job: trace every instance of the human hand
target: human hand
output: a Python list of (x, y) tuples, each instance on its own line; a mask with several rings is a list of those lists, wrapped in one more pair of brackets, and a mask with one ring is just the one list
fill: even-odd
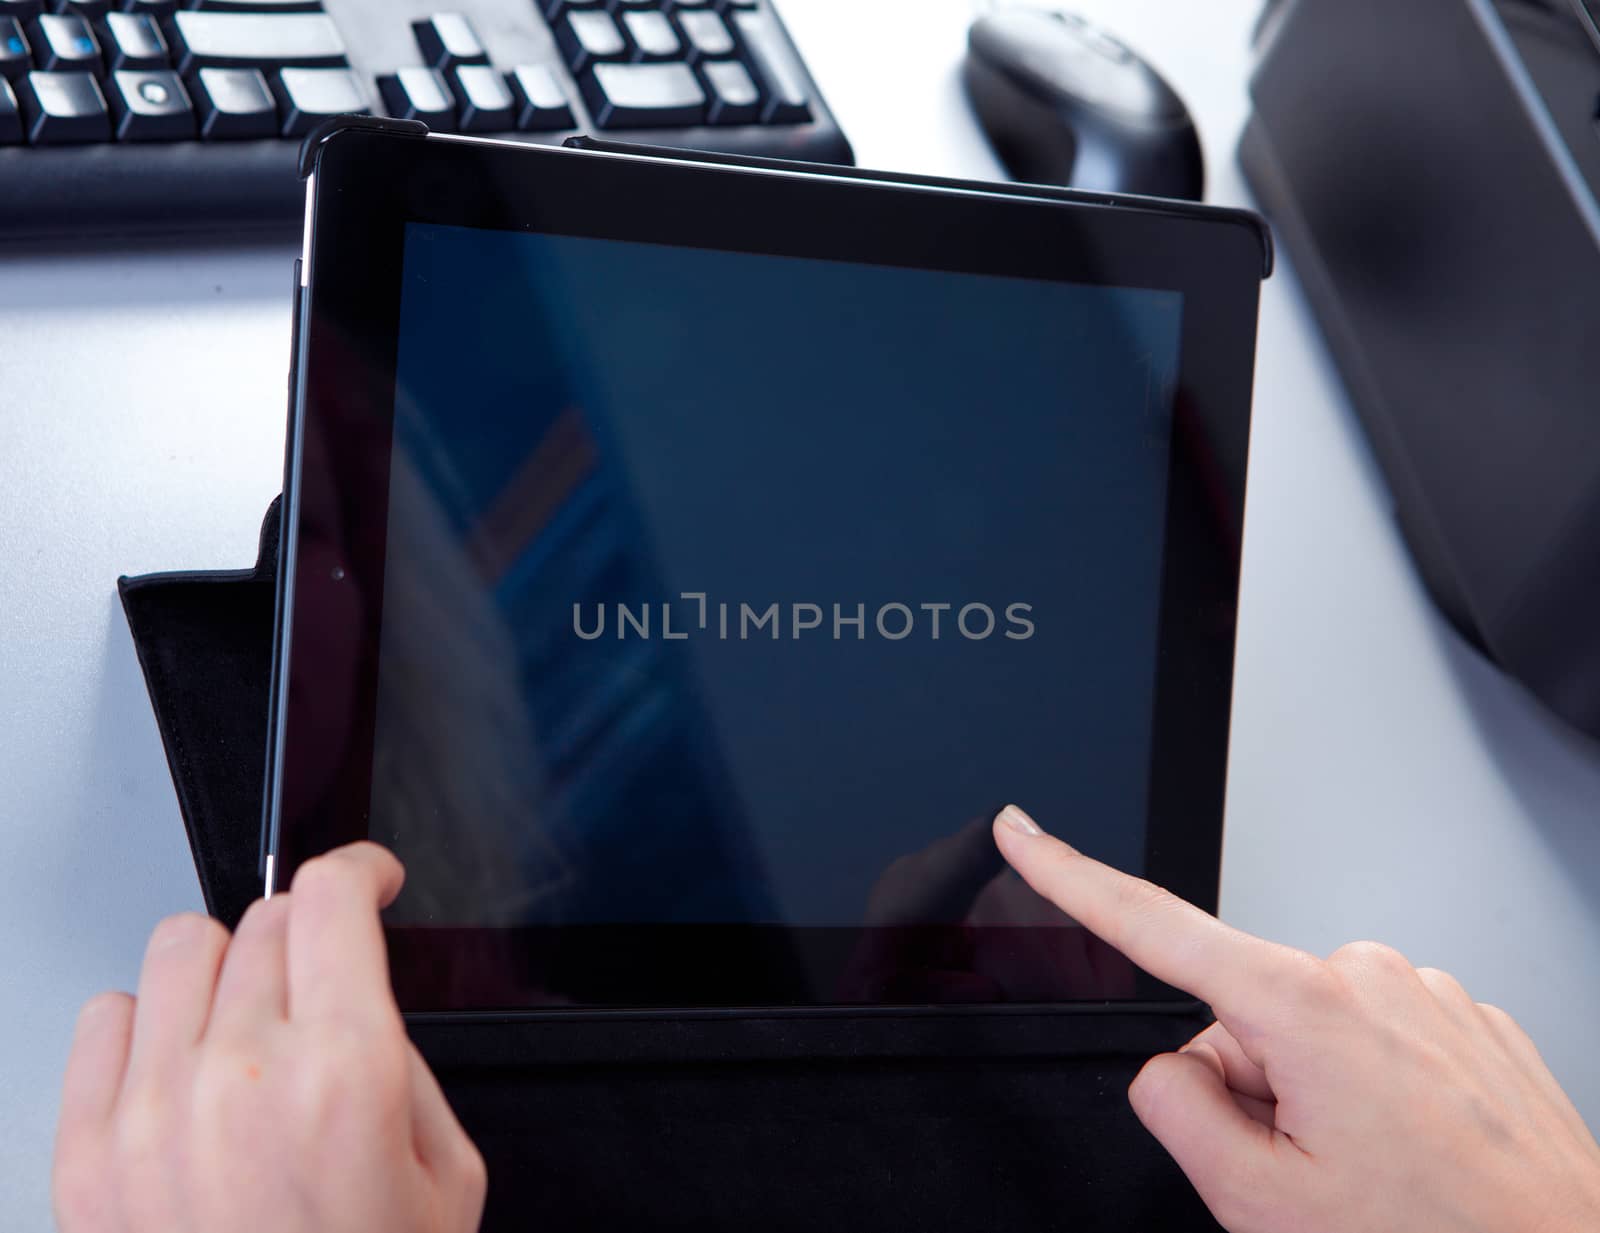
[(1209, 1003), (1217, 1019), (1180, 1051), (1151, 1058), (1129, 1090), (1134, 1111), (1184, 1171), (1212, 1212), (1233, 1233), (1371, 1233), (1426, 1230), (1430, 1233), (1575, 1233), (1600, 1229), (1600, 1148), (1525, 1033), (1500, 1009), (1475, 1003), (1452, 977), (1431, 968), (1416, 969), (1390, 948), (1364, 941), (1342, 948), (1327, 960), (1241, 933), (1159, 888), (1095, 862), (1045, 834), (1020, 810), (1009, 806), (994, 822), (999, 849), (1030, 885), (1154, 976)]
[(394, 900), (404, 876), (398, 860), (375, 844), (357, 843), (305, 863), (288, 892), (251, 905), (233, 936), (211, 919), (189, 913), (162, 921), (149, 940), (137, 997), (103, 993), (80, 1013), (64, 1084), (53, 1179), (60, 1233), (465, 1233), (478, 1228), (486, 1187), (483, 1161), (457, 1122), (431, 1072), (408, 1039), (390, 987), (379, 909)]

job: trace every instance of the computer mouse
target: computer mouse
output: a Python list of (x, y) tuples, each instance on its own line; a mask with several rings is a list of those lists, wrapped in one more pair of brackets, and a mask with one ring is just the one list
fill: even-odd
[(1117, 38), (1073, 14), (1018, 7), (986, 14), (972, 24), (963, 74), (968, 96), (994, 148), (1013, 179), (1092, 190), (1200, 200), (1204, 189), (1204, 159), (1195, 125), (1182, 99), (1156, 71)]

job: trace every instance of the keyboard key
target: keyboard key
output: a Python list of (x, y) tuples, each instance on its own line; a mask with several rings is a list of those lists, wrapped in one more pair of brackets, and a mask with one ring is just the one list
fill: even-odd
[(681, 47), (677, 34), (670, 21), (661, 11), (624, 12), (623, 23), (635, 47), (635, 59), (668, 59), (678, 55)]
[(22, 119), (17, 99), (9, 81), (0, 77), (0, 145), (21, 143), (23, 136)]
[(67, 15), (75, 15), (92, 22), (108, 13), (112, 6), (109, 0), (60, 0), (56, 7), (58, 12)]
[(706, 99), (700, 84), (687, 64), (629, 64), (599, 63), (582, 79), (585, 96), (597, 124), (606, 128), (683, 126), (702, 122)]
[(508, 77), (517, 109), (517, 127), (525, 131), (548, 131), (575, 127), (576, 121), (564, 89), (553, 71), (545, 65), (518, 66)]
[(700, 57), (730, 57), (736, 50), (735, 41), (722, 17), (713, 11), (691, 11), (678, 14), (678, 21), (689, 44), (692, 55)]
[(22, 27), (16, 18), (0, 16), (0, 80), (10, 80), (24, 75), (32, 69), (31, 49)]
[(424, 64), (443, 70), (449, 70), (464, 64), (489, 64), (488, 54), (467, 18), (459, 13), (445, 13), (411, 24)]
[(460, 102), (458, 115), (461, 132), (504, 132), (515, 128), (514, 113), (515, 101), (507, 82), (494, 69), (481, 65), (465, 65), (455, 70), (454, 77)]
[(267, 68), (288, 65), (311, 67), (343, 67), (346, 63), (345, 46), (336, 26), (325, 13), (264, 14), (179, 11), (172, 16), (173, 50), (185, 75), (205, 67)]
[(271, 84), (279, 106), (281, 135), (290, 138), (302, 137), (316, 124), (328, 117), (347, 114), (366, 114), (371, 110), (368, 101), (354, 73), (347, 69), (305, 68), (283, 68)]
[(744, 124), (758, 122), (761, 112), (761, 99), (759, 90), (743, 64), (736, 60), (704, 61), (700, 67), (709, 98), (708, 119), (712, 124)]
[(148, 14), (113, 12), (105, 17), (106, 46), (105, 51), (112, 69), (127, 70), (164, 68), (168, 63), (168, 51), (166, 43), (154, 18)]
[(322, 11), (324, 7), (321, 0), (187, 0), (185, 7), (206, 11), (230, 12), (264, 12), (281, 13)]
[(547, 20), (553, 21), (569, 10), (595, 9), (604, 7), (604, 0), (539, 0), (539, 6)]
[(34, 49), (40, 68), (55, 71), (100, 71), (101, 55), (98, 41), (88, 23), (80, 16), (59, 14), (43, 14), (34, 23)]
[(602, 11), (575, 11), (568, 14), (556, 26), (557, 40), (572, 70), (577, 73), (596, 61), (621, 58), (626, 54), (627, 45), (620, 29), (610, 14)]
[(142, 13), (158, 18), (166, 17), (176, 12), (179, 6), (178, 0), (122, 0), (122, 7), (124, 11), (137, 14)]
[(0, 0), (0, 17), (9, 17), (22, 22), (27, 21), (41, 14), (44, 10), (43, 0)]
[(176, 141), (193, 139), (197, 132), (195, 114), (187, 92), (177, 74), (169, 70), (139, 71), (124, 70), (112, 73), (107, 95), (114, 120), (116, 138), (122, 141)]
[(420, 66), (407, 66), (395, 73), (377, 78), (385, 109), (393, 117), (421, 121), (436, 131), (452, 131), (456, 123), (456, 104), (448, 82), (438, 69)]
[(44, 145), (110, 141), (111, 129), (104, 97), (93, 74), (79, 71), (66, 72), (34, 71), (18, 82), (17, 92), (29, 142)]
[(795, 123), (809, 120), (811, 115), (801, 69), (783, 35), (769, 13), (742, 12), (735, 13), (735, 23), (749, 55), (753, 72), (765, 85), (766, 101), (761, 120), (767, 123)]
[(275, 137), (279, 134), (275, 100), (260, 70), (208, 68), (200, 70), (194, 79), (194, 100), (198, 109), (201, 137), (208, 140)]

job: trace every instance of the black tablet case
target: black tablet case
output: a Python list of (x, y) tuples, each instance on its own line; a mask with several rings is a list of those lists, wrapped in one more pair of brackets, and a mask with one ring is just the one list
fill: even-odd
[[(412, 1031), (490, 1167), (486, 1230), (696, 1230), (777, 1233), (787, 1230), (1141, 1230), (1216, 1230), (1188, 1182), (1132, 1116), (1125, 1088), (1151, 1052), (1177, 1047), (1205, 1022), (1188, 1014), (1114, 1013), (1064, 1018), (1060, 1032), (999, 1057), (941, 1055), (944, 1033), (922, 1032), (913, 1017), (887, 1050), (881, 1022), (869, 1034), (847, 1018), (834, 1021), (805, 1060), (780, 1056), (785, 1020), (726, 1023), (725, 1058), (706, 1061), (703, 1032), (686, 1052), (680, 1024), (622, 1019), (567, 1023), (413, 1024)], [(230, 927), (259, 892), (258, 853), (279, 521), (277, 502), (266, 515), (255, 569), (122, 578), (119, 590), (156, 715), (207, 908)]]

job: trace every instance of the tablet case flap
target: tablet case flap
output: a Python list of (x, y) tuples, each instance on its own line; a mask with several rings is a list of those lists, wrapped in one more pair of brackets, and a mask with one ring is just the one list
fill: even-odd
[(713, 1230), (723, 1233), (1033, 1233), (1200, 1233), (1219, 1229), (1185, 1179), (1133, 1115), (1124, 1093), (1143, 1060), (1125, 1055), (1052, 1063), (800, 1063), (629, 1068), (442, 1072), (444, 1087), (487, 1161), (490, 1181), (485, 1230)]
[[(767, 1058), (784, 1021), (730, 1022), (725, 1058), (707, 1061), (701, 1034), (681, 1058), (675, 1024), (574, 1018), (563, 1030), (512, 1020), (410, 1025), (463, 1124), (486, 1157), (491, 1181), (484, 1230), (677, 1230), (784, 1233), (789, 1230), (1060, 1230), (1070, 1232), (1217, 1230), (1191, 1186), (1131, 1113), (1125, 1089), (1151, 1052), (1175, 1048), (1205, 1024), (1198, 1014), (1118, 1011), (1064, 1018), (1058, 1047), (990, 1059), (884, 1055), (841, 1019), (828, 1047), (806, 1060)], [(231, 928), (260, 891), (259, 841), (280, 505), (275, 501), (263, 524), (259, 559), (254, 569), (120, 578), (119, 590), (162, 736), (207, 908)], [(629, 1036), (628, 1062), (617, 1062), (619, 1039)]]
[(263, 521), (256, 565), (250, 570), (174, 573), (119, 578), (118, 589), (162, 738), (207, 910), (231, 929), (263, 888), (259, 858), (276, 573), (282, 498), (274, 499)]

